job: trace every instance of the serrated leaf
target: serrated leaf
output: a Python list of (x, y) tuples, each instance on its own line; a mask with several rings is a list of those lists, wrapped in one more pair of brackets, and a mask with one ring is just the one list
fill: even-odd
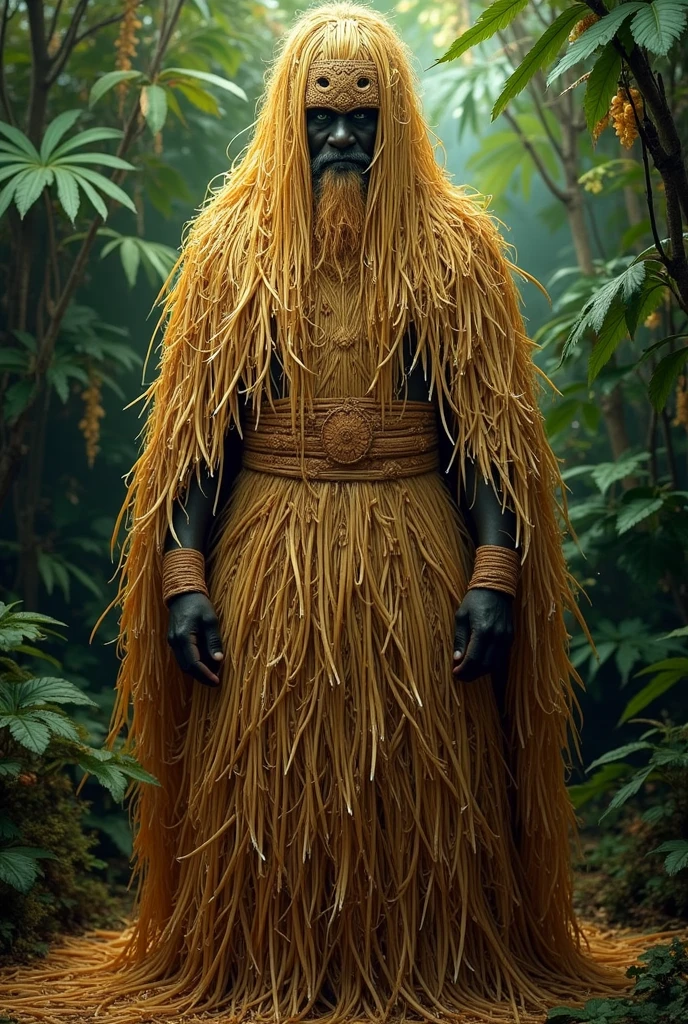
[(5, 393), (3, 408), (6, 421), (11, 423), (26, 409), (34, 395), (35, 386), (32, 380), (20, 380), (11, 385)]
[(618, 346), (628, 333), (625, 316), (625, 305), (616, 299), (607, 314), (591, 353), (588, 364), (588, 384), (592, 383), (612, 357)]
[(21, 893), (27, 893), (35, 882), (38, 872), (38, 865), (35, 858), (27, 855), (19, 847), (11, 848), (11, 847), (0, 848), (0, 881), (10, 886)]
[(688, 346), (675, 352), (671, 353), (663, 358), (656, 367), (649, 382), (648, 390), (650, 399), (655, 410), (660, 413), (664, 408), (678, 376), (682, 371), (688, 357)]
[(77, 182), (71, 173), (66, 168), (55, 167), (54, 170), (58, 199), (69, 220), (74, 224), (80, 205), (80, 198)]
[(638, 473), (641, 464), (649, 459), (648, 452), (634, 453), (627, 453), (619, 457), (616, 461), (607, 463), (599, 463), (592, 467), (590, 474), (594, 482), (603, 495), (612, 484), (629, 476)]
[(88, 181), (77, 173), (73, 173), (73, 177), (77, 180), (78, 184), (103, 220), (107, 220), (107, 208), (102, 198)]
[(584, 100), (584, 109), (588, 128), (591, 133), (595, 126), (605, 117), (609, 110), (612, 98), (617, 92), (619, 75), (621, 70), (621, 58), (612, 40), (606, 45), (593, 67), (587, 82)]
[(536, 73), (544, 66), (552, 62), (567, 39), (573, 26), (590, 12), (586, 4), (576, 4), (563, 11), (547, 29), (528, 52), (520, 64), (508, 79), (492, 109), (491, 120), (495, 120), (505, 107), (507, 103), (521, 92)]
[(25, 708), (47, 703), (87, 705), (97, 706), (96, 702), (68, 680), (57, 677), (39, 677), (27, 680), (17, 686), (17, 696), (18, 706)]
[(618, 808), (639, 792), (652, 770), (651, 766), (641, 770), (625, 785), (617, 792), (611, 801), (607, 809), (600, 819), (601, 821), (612, 811)]
[(21, 772), (22, 768), (19, 762), (9, 759), (2, 758), (4, 759), (0, 759), (0, 777), (16, 777)]
[(40, 152), (40, 160), (44, 163), (48, 162), (52, 152), (55, 148), (65, 133), (70, 130), (78, 119), (82, 112), (81, 110), (68, 110), (57, 116), (47, 127), (41, 143)]
[(103, 153), (98, 153), (89, 152), (85, 153), (72, 154), (60, 159), (50, 166), (62, 166), (68, 168), (74, 166), (78, 167), (84, 165), (98, 165), (116, 169), (131, 171), (136, 171), (136, 167), (128, 161), (114, 155)]
[(609, 789), (609, 784), (628, 772), (633, 770), (632, 766), (624, 763), (607, 764), (583, 783), (571, 785), (567, 789), (568, 794), (575, 809), (579, 809), (591, 800)]
[(116, 766), (126, 775), (132, 779), (154, 785), (159, 786), (160, 784), (157, 778), (141, 767), (137, 760), (129, 755), (118, 755), (116, 758)]
[(91, 143), (122, 138), (123, 132), (119, 129), (103, 127), (88, 129), (80, 133), (59, 146), (53, 152), (51, 160), (54, 161), (62, 158), (74, 150)]
[(136, 282), (140, 261), (140, 250), (133, 238), (125, 238), (120, 245), (120, 255), (123, 269), (130, 288), (133, 288)]
[(121, 802), (125, 795), (128, 784), (127, 779), (123, 772), (113, 765), (89, 760), (79, 762), (79, 766), (86, 772), (96, 778), (96, 780), (108, 790), (116, 802)]
[(152, 134), (156, 135), (163, 129), (167, 116), (167, 98), (165, 89), (157, 85), (149, 85), (142, 89), (140, 97), (140, 109)]
[(637, 44), (646, 48), (655, 54), (663, 56), (667, 54), (673, 42), (679, 38), (685, 27), (687, 10), (685, 0), (655, 0), (635, 16), (631, 24), (631, 32)]
[(103, 175), (99, 173), (83, 167), (79, 167), (78, 171), (73, 172), (81, 183), (84, 179), (97, 189), (127, 208), (136, 214), (136, 209), (135, 205), (129, 196), (122, 189), (109, 179)]
[(40, 155), (37, 149), (25, 134), (13, 126), (4, 122), (0, 121), (0, 133), (10, 140), (14, 145), (32, 159), (33, 162), (40, 163)]
[(37, 754), (42, 754), (47, 747), (50, 739), (50, 734), (46, 725), (34, 719), (30, 714), (21, 715), (10, 715), (2, 714), (0, 718), (0, 728), (7, 727), (15, 740), (27, 749)]
[(52, 734), (76, 742), (80, 739), (78, 731), (74, 723), (65, 715), (55, 711), (41, 709), (33, 712), (32, 717), (38, 720), (47, 726)]
[(125, 81), (133, 81), (137, 79), (143, 78), (142, 72), (134, 70), (121, 70), (107, 73), (97, 80), (91, 89), (89, 97), (89, 107), (92, 108), (98, 100), (114, 87), (119, 84)]
[(572, 44), (567, 52), (550, 74), (547, 80), (547, 87), (565, 71), (589, 56), (600, 46), (607, 44), (614, 36), (628, 17), (646, 6), (638, 0), (633, 0), (619, 5), (592, 25)]
[(475, 25), (470, 28), (457, 38), (443, 56), (434, 63), (439, 64), (455, 60), (472, 47), (492, 37), (497, 31), (505, 29), (522, 10), (527, 6), (528, 0), (498, 0), (483, 12)]
[(648, 316), (658, 308), (663, 302), (666, 289), (665, 284), (651, 278), (645, 283), (643, 288), (632, 297), (626, 308), (626, 321), (630, 336), (634, 338), (639, 324), (643, 325)]
[[(163, 81), (168, 76), (189, 78), (213, 85), (222, 89), (245, 101), (249, 100), (244, 90), (231, 81), (214, 74), (193, 69), (179, 68), (174, 67), (172, 68), (167, 68), (158, 76), (158, 80)], [(516, 0), (520, 5), (521, 9), (526, 6), (527, 0)], [(498, 0), (498, 2), (504, 2), (504, 0)], [(513, 3), (515, 0), (508, 0)]]
[(586, 771), (590, 771), (594, 768), (620, 761), (632, 754), (640, 751), (652, 749), (652, 745), (644, 741), (635, 741), (608, 752), (592, 762)]
[(664, 864), (665, 869), (670, 876), (674, 875), (688, 866), (688, 841), (683, 839), (677, 839), (664, 842), (659, 847), (652, 851), (654, 853), (666, 853), (670, 855), (666, 857)]
[(648, 497), (634, 499), (623, 506), (617, 516), (616, 522), (617, 534), (622, 535), (647, 518), (661, 509), (663, 505), (663, 497)]
[(19, 178), (14, 197), (15, 203), (22, 219), (28, 211), (40, 197), (44, 188), (52, 183), (53, 173), (51, 169), (39, 167), (23, 173)]

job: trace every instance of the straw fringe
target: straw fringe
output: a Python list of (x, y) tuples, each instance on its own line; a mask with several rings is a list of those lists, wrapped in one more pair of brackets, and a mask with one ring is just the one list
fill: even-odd
[[(413, 1018), (533, 1023), (551, 1004), (624, 989), (621, 972), (646, 941), (594, 936), (590, 956), (572, 907), (569, 839), (576, 822), (565, 790), (564, 763), (576, 705), (564, 613), (580, 618), (564, 562), (554, 494), (563, 495), (558, 467), (544, 434), (531, 357), (503, 239), (478, 200), (453, 187), (436, 163), (416, 99), (407, 53), (386, 22), (369, 10), (341, 4), (307, 13), (289, 37), (273, 70), (254, 142), (191, 227), (164, 309), (165, 335), (158, 377), (145, 394), (148, 420), (120, 522), (128, 527), (121, 557), (121, 668), (111, 738), (126, 727), (130, 746), (162, 786), (140, 788), (134, 799), (137, 918), (131, 930), (67, 941), (41, 966), (20, 969), (0, 982), (2, 1000), (21, 1021), (90, 1020), (96, 1007), (109, 1024), (134, 1024), (212, 1011), (216, 1022)], [(283, 367), (296, 432), (314, 396), (370, 393), (387, 410), (394, 399), (410, 324), (416, 355), (453, 445), (461, 482), (470, 459), (515, 510), (523, 565), (515, 604), (516, 634), (502, 722), (488, 680), (457, 686), (451, 676), (453, 614), (471, 576), (472, 544), (439, 476), (350, 484), (288, 480), (242, 470), (215, 530), (207, 578), (228, 654), (219, 691), (192, 686), (180, 674), (165, 641), (168, 617), (161, 600), (161, 553), (177, 499), (204, 465), (221, 479), (227, 432), (241, 429), (240, 405), (273, 402), (268, 379), (273, 358)], [(325, 329), (320, 304), (326, 285), (312, 273), (310, 183), (302, 106), (308, 64), (317, 57), (374, 59), (383, 87), (377, 152), (370, 180), (361, 261), (336, 325)], [(361, 332), (350, 349), (332, 342), (351, 320), (358, 309)]]

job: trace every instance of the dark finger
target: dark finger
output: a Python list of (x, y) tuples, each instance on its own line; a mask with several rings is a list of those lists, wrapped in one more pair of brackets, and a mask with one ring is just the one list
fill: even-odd
[(178, 661), (183, 671), (190, 675), (202, 684), (214, 687), (219, 685), (219, 677), (206, 666), (201, 659), (200, 653), (195, 634), (191, 634), (178, 645)]
[(468, 646), (470, 638), (470, 621), (467, 615), (459, 615), (458, 612), (455, 618), (454, 641), (453, 654), (455, 661), (460, 660), (464, 655)]
[(486, 673), (485, 664), (485, 659), (489, 649), (489, 642), (487, 637), (474, 629), (471, 636), (465, 655), (453, 669), (453, 676), (463, 681), (473, 681)]
[(217, 618), (213, 618), (205, 623), (205, 628), (204, 635), (206, 648), (211, 661), (221, 661), (224, 656), (222, 640), (220, 636)]

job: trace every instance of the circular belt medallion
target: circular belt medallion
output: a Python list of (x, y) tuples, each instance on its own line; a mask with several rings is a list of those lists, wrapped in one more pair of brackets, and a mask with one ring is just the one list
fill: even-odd
[(342, 406), (331, 411), (327, 416), (322, 426), (321, 437), (323, 447), (327, 456), (335, 462), (345, 464), (355, 463), (365, 456), (370, 448), (373, 438), (373, 429), (371, 423), (362, 411), (354, 406)]

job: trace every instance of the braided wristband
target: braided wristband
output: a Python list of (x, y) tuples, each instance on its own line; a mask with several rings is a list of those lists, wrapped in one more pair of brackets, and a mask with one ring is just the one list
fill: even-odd
[(482, 545), (477, 547), (473, 572), (467, 589), (484, 588), (501, 591), (514, 597), (518, 584), (520, 565), (520, 557), (516, 551), (495, 545)]
[(208, 595), (208, 591), (205, 579), (205, 560), (202, 552), (189, 548), (175, 548), (164, 554), (162, 568), (162, 582), (163, 602), (167, 606), (171, 598), (181, 593), (198, 592)]

